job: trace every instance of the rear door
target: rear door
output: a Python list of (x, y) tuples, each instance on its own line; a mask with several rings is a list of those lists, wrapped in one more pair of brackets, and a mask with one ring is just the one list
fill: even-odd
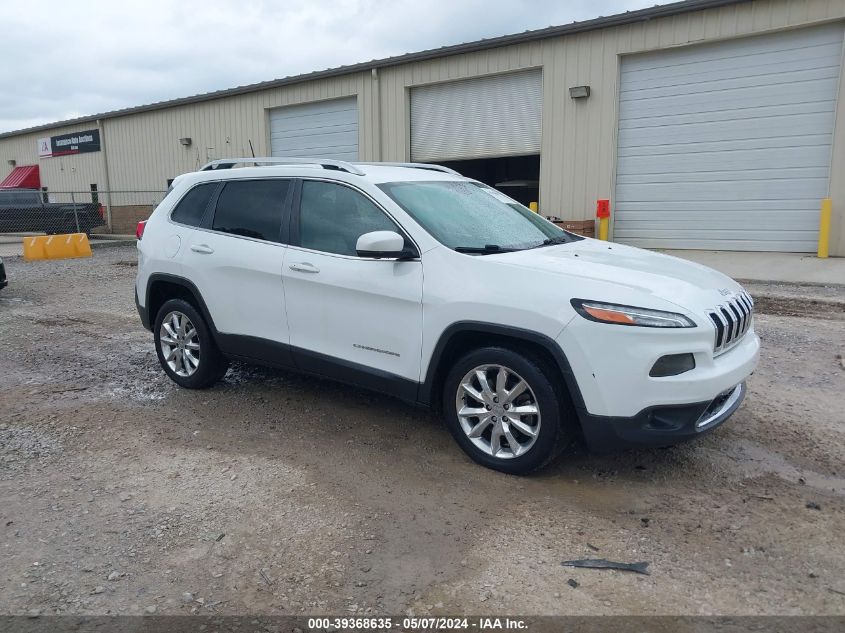
[(293, 188), (291, 179), (246, 179), (225, 181), (215, 193), (200, 226), (190, 232), (182, 249), (184, 273), (199, 289), (220, 335), (219, 343), (226, 352), (248, 357), (264, 358), (288, 365), (288, 332), (281, 272), (285, 249), (282, 226)]
[(303, 369), (389, 391), (406, 388), (419, 381), (422, 322), (422, 262), (358, 257), (355, 248), (358, 236), (371, 231), (386, 230), (404, 233), (394, 220), (363, 192), (341, 183), (316, 180), (302, 180), (291, 217), (291, 243), (287, 250), (283, 271), (286, 305), (292, 347), (296, 364)]

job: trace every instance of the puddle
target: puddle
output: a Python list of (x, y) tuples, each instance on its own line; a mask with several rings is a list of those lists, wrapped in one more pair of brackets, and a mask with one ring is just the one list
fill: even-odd
[(17, 297), (8, 297), (0, 296), (0, 305), (8, 305), (12, 306), (25, 305), (33, 305), (33, 301)]
[(107, 390), (105, 394), (109, 398), (121, 400), (130, 400), (145, 403), (164, 400), (169, 395), (168, 391), (148, 385), (134, 385), (130, 386), (116, 386)]

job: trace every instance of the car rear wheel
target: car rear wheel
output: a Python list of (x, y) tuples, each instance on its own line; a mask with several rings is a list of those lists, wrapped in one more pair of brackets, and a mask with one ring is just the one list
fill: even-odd
[(488, 347), (470, 352), (458, 361), (449, 373), (444, 383), (443, 410), (448, 427), (463, 450), (476, 462), (499, 471), (515, 474), (526, 474), (543, 467), (562, 452), (573, 440), (571, 408), (552, 368), (541, 358), (498, 347)]
[(206, 388), (217, 382), (225, 373), (228, 367), (228, 361), (222, 356), (214, 341), (209, 328), (200, 314), (190, 303), (182, 299), (171, 299), (164, 303), (158, 312), (153, 330), (157, 355), (161, 366), (172, 380), (183, 387), (194, 389)]

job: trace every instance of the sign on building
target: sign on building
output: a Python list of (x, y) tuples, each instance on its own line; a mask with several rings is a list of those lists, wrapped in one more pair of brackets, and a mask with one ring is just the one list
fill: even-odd
[(50, 137), (45, 137), (38, 140), (38, 149), (39, 157), (43, 158), (61, 156), (83, 153), (100, 151), (101, 147), (99, 130), (95, 129)]

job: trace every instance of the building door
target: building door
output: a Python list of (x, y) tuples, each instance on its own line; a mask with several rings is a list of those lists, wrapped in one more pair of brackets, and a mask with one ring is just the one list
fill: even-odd
[(659, 248), (809, 252), (816, 251), (820, 200), (828, 195), (832, 138), (843, 43), (843, 25), (839, 24), (636, 55), (622, 59), (620, 85), (617, 171), (613, 239), (636, 246)]
[(542, 112), (542, 74), (539, 69), (415, 87), (411, 91), (411, 159), (420, 162), (435, 162), (449, 166), (463, 174), (495, 187), (526, 205), (538, 200)]
[(346, 98), (275, 108), (269, 112), (271, 153), (278, 157), (315, 157), (354, 161), (358, 160), (358, 114), (357, 97)]

